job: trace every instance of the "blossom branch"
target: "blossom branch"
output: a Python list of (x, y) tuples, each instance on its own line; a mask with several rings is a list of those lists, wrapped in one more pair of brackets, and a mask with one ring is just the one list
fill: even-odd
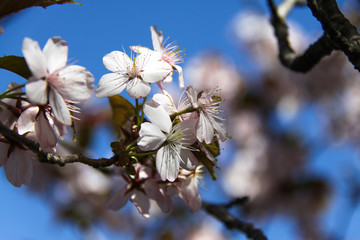
[(360, 35), (358, 32), (356, 27), (350, 23), (350, 21), (343, 15), (338, 6), (336, 0), (308, 0), (308, 5), (314, 15), (322, 25), (324, 31), (327, 35), (331, 41), (335, 49), (341, 50), (347, 56), (349, 60), (359, 72), (360, 70)]
[(319, 38), (316, 42), (309, 46), (307, 50), (301, 55), (297, 56), (295, 52), (292, 48), (288, 40), (288, 27), (285, 18), (289, 11), (296, 5), (296, 1), (285, 1), (277, 8), (272, 0), (268, 0), (268, 4), (270, 8), (272, 16), (271, 22), (274, 28), (276, 38), (277, 38), (279, 50), (279, 58), (282, 64), (292, 70), (298, 72), (305, 72), (309, 71), (313, 67), (324, 57), (330, 54), (334, 49), (334, 47), (326, 34)]
[(262, 231), (262, 230), (255, 228), (253, 224), (244, 222), (238, 219), (228, 212), (228, 208), (235, 205), (243, 204), (247, 199), (246, 197), (244, 198), (237, 199), (229, 204), (213, 204), (206, 202), (202, 201), (202, 206), (206, 212), (213, 216), (225, 224), (228, 229), (233, 229), (238, 230), (244, 233), (249, 239), (258, 240), (267, 240), (267, 238)]
[(0, 122), (0, 133), (7, 139), (12, 142), (18, 143), (22, 145), (33, 152), (38, 156), (38, 161), (51, 164), (56, 164), (62, 166), (69, 163), (73, 163), (77, 162), (81, 163), (86, 164), (95, 168), (106, 167), (111, 165), (118, 161), (118, 156), (114, 156), (108, 159), (109, 158), (92, 159), (82, 155), (83, 154), (77, 154), (69, 156), (63, 156), (65, 157), (55, 155), (55, 154), (44, 152), (41, 148), (39, 144), (29, 139), (24, 136), (18, 134), (10, 129)]

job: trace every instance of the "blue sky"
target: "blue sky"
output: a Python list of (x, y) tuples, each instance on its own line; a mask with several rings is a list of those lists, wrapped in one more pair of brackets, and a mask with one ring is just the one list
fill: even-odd
[[(38, 7), (25, 10), (20, 13), (9, 18), (4, 26), (5, 32), (0, 38), (0, 56), (7, 55), (15, 55), (22, 56), (21, 48), (24, 37), (29, 37), (39, 42), (42, 48), (48, 39), (53, 36), (60, 36), (69, 43), (69, 59), (79, 65), (84, 66), (92, 72), (97, 82), (103, 74), (108, 72), (102, 64), (102, 57), (111, 51), (124, 49), (129, 52), (129, 46), (138, 44), (151, 47), (150, 26), (157, 25), (159, 29), (163, 31), (165, 37), (170, 37), (169, 42), (175, 41), (186, 53), (185, 62), (205, 50), (218, 50), (235, 61), (241, 68), (246, 69), (248, 65), (247, 59), (238, 51), (230, 31), (230, 25), (232, 20), (240, 11), (255, 3), (249, 0), (245, 1), (234, 0), (222, 1), (199, 1), (185, 0), (181, 1), (163, 0), (147, 0), (129, 1), (109, 0), (105, 1), (86, 0), (80, 1), (84, 6), (69, 4), (57, 6), (51, 6), (46, 9)], [(32, 194), (28, 194), (26, 187), (18, 189), (8, 184), (2, 170), (0, 170), (0, 221), (0, 239), (30, 239), (81, 239), (75, 228), (68, 225), (53, 221), (53, 215), (50, 204), (44, 199)], [(283, 240), (285, 236), (291, 236), (293, 227), (289, 223), (286, 228), (283, 223), (288, 220), (279, 218), (267, 228), (272, 237)], [(290, 15), (294, 19), (302, 19), (301, 23), (310, 31), (316, 32), (320, 29), (320, 25), (309, 25), (314, 22), (309, 11), (305, 8)], [(0, 74), (2, 82), (0, 90), (4, 90), (10, 81), (26, 82), (12, 73), (0, 70)], [(265, 10), (265, 4), (256, 4), (261, 10)], [(108, 101), (100, 98), (99, 102), (105, 103)], [(278, 232), (279, 227), (284, 231)], [(108, 142), (102, 142), (105, 146)]]

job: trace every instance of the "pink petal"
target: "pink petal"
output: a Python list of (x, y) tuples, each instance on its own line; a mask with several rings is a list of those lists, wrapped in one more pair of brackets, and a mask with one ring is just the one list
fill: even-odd
[(209, 144), (212, 142), (214, 135), (214, 130), (212, 124), (208, 118), (203, 112), (201, 112), (199, 118), (199, 119), (196, 125), (197, 133), (197, 138), (200, 142), (204, 142), (205, 140), (205, 143)]
[(224, 124), (222, 119), (218, 117), (213, 117), (212, 123), (213, 127), (216, 131), (218, 135), (219, 138), (222, 142), (225, 141), (228, 133), (227, 134), (227, 130)]
[(39, 46), (37, 42), (29, 38), (25, 38), (23, 42), (22, 51), (27, 64), (34, 78), (39, 79), (47, 75), (47, 71), (46, 60), (44, 55)]
[(17, 148), (15, 148), (13, 152), (10, 154), (9, 159), (8, 158), (5, 162), (4, 170), (5, 168), (5, 174), (9, 182), (16, 187), (20, 187), (22, 184), (26, 185), (30, 184), (33, 172), (33, 164), (32, 166), (33, 157), (32, 153), (29, 151)]
[(137, 144), (142, 151), (149, 151), (158, 149), (165, 141), (166, 137), (159, 128), (155, 125), (151, 123), (146, 122), (141, 124), (141, 128), (139, 132), (139, 136), (138, 142)]
[(117, 193), (107, 202), (106, 207), (113, 210), (118, 210), (125, 206), (129, 198), (129, 193), (126, 193), (127, 189), (127, 186), (123, 186), (125, 187), (121, 188), (119, 192)]
[(171, 65), (161, 59), (161, 54), (157, 52), (152, 51), (148, 51), (147, 53), (140, 54), (136, 59), (136, 66), (140, 68), (141, 70), (141, 76), (144, 81), (149, 83), (153, 83), (164, 80), (169, 74), (173, 72), (173, 69)]
[(28, 99), (32, 104), (37, 105), (43, 105), (47, 104), (48, 100), (48, 85), (46, 80), (42, 80), (40, 79), (38, 80), (30, 81), (26, 83), (25, 87), (26, 95)]
[(188, 99), (194, 108), (198, 108), (199, 107), (198, 103), (198, 99), (196, 90), (190, 85), (186, 90), (186, 94)]
[(135, 205), (141, 215), (142, 214), (145, 218), (149, 218), (150, 216), (149, 212), (150, 206), (150, 202), (148, 197), (143, 193), (139, 191), (135, 190), (134, 190), (130, 197), (130, 201)]
[(99, 81), (98, 86), (95, 92), (96, 96), (99, 97), (108, 97), (116, 95), (120, 93), (125, 89), (128, 79), (128, 77), (121, 75), (117, 73), (108, 73), (110, 74), (103, 75)]
[(128, 83), (126, 88), (129, 95), (134, 98), (137, 99), (146, 97), (149, 94), (151, 90), (150, 84), (146, 82), (139, 78), (135, 78), (131, 80)]
[(65, 67), (67, 61), (68, 53), (68, 47), (66, 42), (62, 40), (61, 41), (61, 37), (53, 37), (48, 40), (43, 50), (43, 53), (46, 59), (47, 63), (47, 68), (49, 73), (52, 73)]
[(40, 144), (43, 148), (51, 148), (55, 147), (57, 143), (57, 139), (53, 129), (50, 124), (44, 112), (42, 111), (41, 111), (35, 123), (35, 129), (38, 140)]
[(198, 181), (195, 176), (190, 176), (183, 182), (181, 184), (180, 196), (187, 205), (191, 208), (192, 212), (200, 211), (201, 207), (201, 201), (200, 197), (198, 193)]
[(171, 212), (172, 208), (172, 202), (170, 196), (163, 191), (163, 189), (159, 188), (159, 184), (158, 184), (156, 179), (147, 179), (143, 186), (147, 196), (151, 199), (155, 200), (157, 204), (164, 213), (168, 213)]
[(110, 71), (113, 72), (120, 72), (125, 73), (129, 71), (133, 66), (133, 62), (125, 53), (118, 51), (114, 51), (108, 54), (103, 57), (103, 62), (104, 66)]
[(71, 116), (68, 108), (63, 98), (56, 90), (52, 89), (49, 92), (49, 102), (55, 117), (58, 121), (65, 125), (71, 125)]
[(56, 79), (48, 84), (54, 84), (53, 86), (65, 99), (78, 102), (82, 102), (90, 98), (95, 88), (93, 84), (94, 78), (92, 74), (83, 67), (77, 65), (73, 65), (63, 69), (63, 70), (59, 72), (59, 78)]

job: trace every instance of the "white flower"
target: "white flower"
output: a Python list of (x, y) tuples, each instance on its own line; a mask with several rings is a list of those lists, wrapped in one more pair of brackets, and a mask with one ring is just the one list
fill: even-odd
[(71, 125), (71, 116), (68, 108), (67, 103), (79, 103), (89, 98), (94, 90), (93, 79), (92, 74), (83, 67), (75, 65), (70, 66), (66, 66), (68, 54), (68, 47), (66, 42), (59, 37), (53, 37), (48, 40), (43, 50), (41, 50), (37, 42), (29, 38), (24, 38), (22, 51), (27, 64), (32, 74), (32, 76), (26, 84), (26, 96), (31, 103), (37, 105), (45, 105), (49, 103), (55, 116), (58, 121), (66, 125)]
[(111, 73), (105, 75), (100, 79), (96, 93), (96, 97), (106, 97), (115, 95), (121, 93), (125, 88), (130, 96), (137, 99), (145, 97), (151, 92), (150, 84), (164, 80), (171, 72), (172, 68), (162, 61), (159, 54), (150, 50), (138, 55), (134, 61), (124, 53), (119, 51), (114, 51), (104, 56), (103, 61), (104, 65)]
[(138, 146), (143, 151), (149, 151), (159, 149), (156, 155), (156, 167), (162, 180), (174, 181), (178, 175), (180, 165), (184, 168), (191, 170), (193, 170), (197, 164), (197, 159), (190, 150), (189, 146), (196, 140), (194, 135), (192, 133), (194, 123), (191, 119), (179, 123), (173, 127), (169, 116), (165, 109), (154, 101), (145, 103), (143, 111), (152, 123), (146, 122), (141, 124), (141, 128), (139, 132)]
[(219, 115), (220, 112), (219, 107), (220, 102), (216, 100), (216, 89), (209, 91), (203, 91), (198, 94), (195, 89), (190, 85), (186, 90), (187, 97), (193, 107), (198, 109), (197, 111), (199, 114), (198, 119), (196, 125), (196, 134), (197, 138), (200, 142), (204, 142), (208, 144), (212, 142), (216, 132), (218, 137), (221, 141), (225, 141), (227, 136), (227, 131), (222, 119)]
[[(162, 31), (157, 31), (157, 27), (155, 26), (151, 26), (150, 31), (151, 29), (151, 34), (153, 46), (154, 51), (160, 53), (161, 59), (165, 62), (171, 66), (171, 68), (177, 71), (179, 75), (179, 85), (181, 89), (185, 88), (183, 76), (183, 70), (178, 64), (183, 62), (182, 55), (181, 57), (182, 51), (180, 51), (176, 45), (170, 44), (164, 46), (164, 38), (162, 34)], [(131, 49), (139, 53), (144, 53), (149, 50), (148, 48), (136, 46), (132, 46)], [(172, 77), (173, 71), (170, 73), (165, 80), (163, 81), (167, 83), (172, 81)]]

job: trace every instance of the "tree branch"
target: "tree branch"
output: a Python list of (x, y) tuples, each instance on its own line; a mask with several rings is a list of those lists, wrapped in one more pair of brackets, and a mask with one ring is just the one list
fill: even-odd
[(324, 35), (309, 47), (302, 55), (296, 56), (295, 52), (290, 45), (288, 38), (288, 27), (285, 20), (285, 17), (290, 10), (288, 8), (285, 14), (281, 14), (284, 16), (279, 16), (277, 8), (272, 0), (268, 0), (268, 4), (270, 8), (272, 16), (271, 21), (275, 31), (275, 35), (278, 41), (279, 53), (279, 57), (282, 64), (292, 70), (298, 72), (306, 72), (310, 70), (325, 56), (329, 55), (334, 49), (334, 48), (328, 37)]
[(213, 204), (206, 202), (202, 201), (202, 206), (206, 212), (218, 219), (219, 221), (224, 223), (228, 229), (234, 229), (243, 232), (249, 239), (258, 240), (267, 240), (267, 237), (263, 234), (262, 230), (255, 228), (253, 224), (244, 222), (238, 219), (228, 212), (228, 208), (232, 207), (233, 205), (238, 204), (236, 205), (242, 204), (247, 200), (246, 196), (245, 198), (236, 199), (236, 200), (228, 204)]
[(56, 164), (62, 166), (69, 163), (73, 163), (77, 162), (86, 164), (96, 168), (111, 166), (118, 161), (118, 156), (114, 155), (113, 157), (109, 158), (92, 159), (82, 155), (83, 154), (77, 154), (69, 156), (62, 157), (51, 153), (44, 152), (41, 148), (39, 144), (29, 139), (24, 136), (18, 134), (10, 129), (0, 122), (0, 133), (7, 139), (11, 142), (15, 142), (20, 144), (33, 152), (37, 155), (40, 162), (52, 164)]
[(340, 50), (344, 52), (350, 61), (359, 72), (360, 70), (360, 46), (359, 42), (360, 38), (360, 34), (358, 32), (356, 27), (351, 24), (349, 20), (345, 17), (339, 9), (336, 0), (308, 0), (308, 5), (314, 15), (322, 25), (323, 28), (328, 37), (333, 43), (335, 48)]

